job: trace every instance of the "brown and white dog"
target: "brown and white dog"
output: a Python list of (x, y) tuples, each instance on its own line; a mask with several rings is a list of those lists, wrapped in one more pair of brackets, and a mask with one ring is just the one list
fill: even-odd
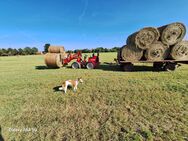
[(82, 78), (78, 78), (77, 80), (66, 80), (66, 81), (62, 83), (62, 87), (59, 88), (59, 90), (63, 90), (66, 94), (68, 86), (74, 87), (73, 88), (74, 92), (76, 92), (78, 84), (80, 83), (78, 82), (82, 83), (83, 83), (83, 82)]

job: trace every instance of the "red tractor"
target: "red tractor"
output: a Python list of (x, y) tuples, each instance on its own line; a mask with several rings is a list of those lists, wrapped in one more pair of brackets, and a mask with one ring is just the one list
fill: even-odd
[(87, 59), (87, 55), (84, 56), (84, 59), (82, 59), (82, 54), (81, 52), (77, 52), (79, 53), (71, 54), (71, 53), (67, 55), (68, 56), (64, 59), (63, 60), (63, 65), (68, 65), (68, 63), (75, 59), (76, 59), (76, 61), (72, 63), (71, 67), (74, 69), (85, 68), (89, 69), (93, 69), (97, 67), (98, 66), (100, 62), (99, 61), (99, 53), (97, 53), (97, 56), (93, 53), (91, 57), (88, 58), (88, 61)]

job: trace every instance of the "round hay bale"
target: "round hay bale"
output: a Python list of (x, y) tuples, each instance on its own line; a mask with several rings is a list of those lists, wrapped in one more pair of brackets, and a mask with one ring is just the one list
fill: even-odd
[(144, 28), (139, 31), (134, 33), (127, 38), (127, 45), (131, 45), (134, 44), (141, 49), (145, 50), (149, 48), (149, 44), (150, 45), (158, 40), (160, 36), (160, 34), (158, 30), (159, 29), (157, 29), (153, 27), (148, 27)]
[(183, 41), (179, 43), (172, 47), (171, 53), (171, 57), (176, 60), (188, 60), (188, 41)]
[(62, 67), (62, 63), (60, 54), (54, 53), (47, 53), (45, 56), (45, 64), (50, 68), (58, 68)]
[(61, 60), (66, 59), (68, 55), (66, 52), (60, 53), (61, 56)]
[(145, 58), (148, 60), (154, 61), (158, 61), (166, 59), (169, 55), (170, 53), (169, 48), (168, 46), (163, 44), (164, 43), (157, 41), (159, 42), (156, 42), (150, 45), (150, 47), (146, 50), (145, 54)]
[(64, 53), (65, 52), (65, 48), (62, 46), (51, 46), (48, 48), (48, 52), (51, 53)]
[(142, 58), (143, 54), (143, 50), (140, 49), (133, 45), (126, 45), (122, 47), (121, 52), (121, 56), (122, 60), (130, 62), (138, 61)]
[(186, 28), (184, 24), (183, 23), (179, 23), (178, 22), (170, 24), (169, 24), (158, 28), (158, 31), (159, 29), (161, 35), (160, 40), (164, 43), (162, 44), (173, 45), (183, 40), (184, 37), (186, 33)]

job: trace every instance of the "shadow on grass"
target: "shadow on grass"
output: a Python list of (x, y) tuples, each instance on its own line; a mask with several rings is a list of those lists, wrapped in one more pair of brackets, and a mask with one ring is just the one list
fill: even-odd
[[(129, 72), (161, 72), (165, 70), (157, 70), (152, 67), (154, 66), (138, 66), (134, 65), (134, 67), (132, 71)], [(123, 70), (120, 65), (112, 65), (100, 64), (96, 69), (107, 71), (116, 71), (123, 72)], [(59, 69), (57, 68), (49, 68), (46, 66), (35, 66), (35, 69), (40, 70), (44, 70), (55, 69)], [(70, 66), (66, 66), (66, 69), (72, 69), (72, 67)], [(83, 67), (82, 69), (84, 69)]]
[(35, 66), (35, 69), (40, 70), (53, 69), (59, 69), (57, 68), (50, 68), (46, 66)]
[[(54, 92), (63, 92), (61, 93), (65, 94), (63, 90), (59, 90), (60, 87), (63, 87), (61, 86), (57, 86), (53, 88)], [(72, 86), (68, 86), (67, 89), (70, 90), (74, 88)], [(1, 141), (1, 140), (0, 139), (0, 141)]]
[[(134, 70), (129, 71), (132, 72), (161, 72), (164, 70), (157, 70), (152, 67), (154, 66), (137, 66), (135, 65), (133, 69)], [(103, 70), (106, 71), (116, 71), (123, 72), (123, 67), (122, 69), (120, 65), (105, 65), (101, 64), (97, 69)]]
[(122, 71), (120, 67), (121, 66), (115, 65), (109, 65), (101, 64), (95, 69), (98, 69), (106, 71)]
[(2, 132), (1, 129), (2, 129), (0, 125), (0, 141), (4, 141), (4, 139), (1, 132)]
[(54, 92), (57, 92), (62, 91), (58, 89), (63, 86), (57, 86), (53, 88)]

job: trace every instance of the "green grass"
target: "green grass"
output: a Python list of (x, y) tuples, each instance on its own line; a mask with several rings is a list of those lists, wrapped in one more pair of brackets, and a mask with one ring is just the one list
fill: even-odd
[[(142, 71), (128, 72), (120, 72), (117, 66), (107, 66), (102, 62), (112, 62), (117, 53), (104, 53), (100, 55), (101, 63), (100, 69), (90, 70), (83, 69), (75, 70), (69, 68), (53, 69), (44, 69), (44, 62), (43, 56), (3, 57), (0, 58), (0, 125), (2, 129), (1, 134), (6, 141), (13, 140), (19, 141), (32, 140), (47, 141), (55, 140), (59, 141), (66, 140), (114, 140), (157, 141), (164, 140), (168, 141), (172, 140), (176, 141), (183, 140), (188, 140), (188, 65), (184, 65), (174, 72), (153, 72), (150, 65), (142, 64), (138, 65), (144, 65), (136, 68)], [(75, 94), (71, 89), (65, 95), (61, 92), (55, 92), (53, 88), (60, 85), (63, 80), (70, 79), (75, 79), (81, 76), (83, 77), (84, 83), (78, 86), (78, 90)], [(20, 129), (29, 128), (37, 129), (37, 132), (17, 132), (9, 131), (10, 128)], [(42, 69), (36, 69), (37, 66)]]

